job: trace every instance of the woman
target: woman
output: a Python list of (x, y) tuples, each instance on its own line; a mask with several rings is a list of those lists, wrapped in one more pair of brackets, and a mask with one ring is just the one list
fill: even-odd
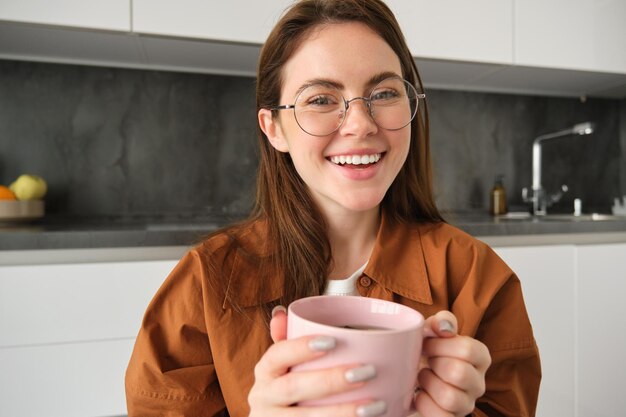
[(418, 72), (391, 10), (378, 0), (304, 0), (292, 6), (273, 29), (262, 51), (258, 67), (257, 101), (261, 156), (255, 209), (249, 220), (214, 234), (184, 257), (159, 290), (146, 313), (126, 376), (129, 416), (171, 415), (176, 416), (375, 416), (384, 414), (385, 405), (375, 400), (309, 409), (291, 406), (305, 399), (319, 398), (360, 386), (376, 376), (369, 364), (353, 364), (312, 373), (288, 373), (289, 367), (325, 354), (334, 349), (334, 340), (323, 336), (285, 340), (286, 316), (283, 305), (302, 297), (321, 294), (354, 294), (390, 300), (415, 308), (427, 317), (423, 362), (416, 384), (415, 407), (422, 416), (534, 415), (540, 378), (538, 354), (517, 277), (488, 247), (442, 221), (432, 197), (427, 113)]

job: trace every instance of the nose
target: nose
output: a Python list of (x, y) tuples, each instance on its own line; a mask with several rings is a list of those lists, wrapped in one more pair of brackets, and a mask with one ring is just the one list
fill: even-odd
[(343, 122), (340, 128), (340, 133), (346, 135), (355, 135), (366, 136), (376, 133), (378, 128), (371, 115), (369, 105), (369, 100), (364, 97), (356, 97), (346, 101), (346, 109)]

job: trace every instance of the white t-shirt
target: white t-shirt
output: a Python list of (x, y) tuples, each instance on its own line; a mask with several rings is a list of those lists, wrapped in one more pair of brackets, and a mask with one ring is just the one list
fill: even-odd
[(356, 281), (362, 274), (367, 265), (368, 261), (356, 271), (349, 277), (345, 279), (338, 279), (328, 280), (324, 295), (335, 295), (344, 296), (351, 295), (358, 296), (359, 294), (356, 288)]

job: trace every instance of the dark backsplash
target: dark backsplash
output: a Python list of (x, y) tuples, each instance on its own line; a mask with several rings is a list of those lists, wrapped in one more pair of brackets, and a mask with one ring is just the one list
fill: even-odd
[(626, 194), (626, 182), (620, 179), (626, 169), (626, 150), (623, 126), (620, 133), (620, 123), (626, 123), (624, 100), (588, 99), (584, 102), (578, 99), (498, 94), (490, 94), (435, 90), (427, 92), (430, 112), (432, 149), (435, 167), (436, 190), (440, 207), (453, 210), (487, 209), (489, 200), (489, 194), (496, 175), (503, 175), (509, 203), (515, 208), (524, 206), (521, 195), (522, 187), (531, 187), (532, 173), (532, 141), (539, 135), (564, 129), (585, 121), (595, 122), (596, 129), (593, 135), (557, 138), (542, 145), (543, 162), (542, 181), (548, 192), (555, 193), (564, 183), (570, 189), (549, 212), (572, 212), (574, 198), (582, 199), (584, 212), (609, 212), (614, 197)]
[[(0, 61), (0, 182), (7, 185), (21, 173), (36, 173), (48, 180), (47, 212), (72, 216), (159, 216), (223, 214), (237, 216), (247, 212), (253, 200), (257, 156), (254, 102), (254, 79), (250, 78), (9, 61)], [(521, 188), (531, 184), (531, 148), (533, 137), (589, 120), (597, 123), (597, 131), (592, 136), (557, 139), (544, 145), (544, 183), (551, 191), (566, 183), (571, 190), (554, 210), (570, 212), (575, 197), (583, 199), (583, 211), (609, 211), (613, 198), (626, 193), (626, 100), (589, 99), (584, 103), (577, 99), (463, 92), (427, 89), (437, 201), (442, 209), (451, 211), (486, 210), (491, 186), (496, 175), (503, 174), (510, 205), (522, 207)]]

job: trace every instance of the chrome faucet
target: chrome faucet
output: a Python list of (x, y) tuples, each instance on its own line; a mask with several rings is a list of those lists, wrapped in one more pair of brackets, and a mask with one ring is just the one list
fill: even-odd
[(560, 137), (572, 135), (588, 135), (594, 132), (595, 124), (590, 122), (578, 123), (572, 127), (555, 132), (546, 134), (539, 136), (533, 141), (532, 156), (532, 185), (530, 197), (526, 186), (522, 191), (523, 202), (532, 203), (532, 210), (534, 215), (545, 215), (547, 207), (560, 200), (564, 193), (568, 191), (567, 185), (562, 185), (560, 191), (552, 195), (547, 195), (541, 184), (542, 174), (541, 161), (542, 163), (541, 146), (544, 141)]

